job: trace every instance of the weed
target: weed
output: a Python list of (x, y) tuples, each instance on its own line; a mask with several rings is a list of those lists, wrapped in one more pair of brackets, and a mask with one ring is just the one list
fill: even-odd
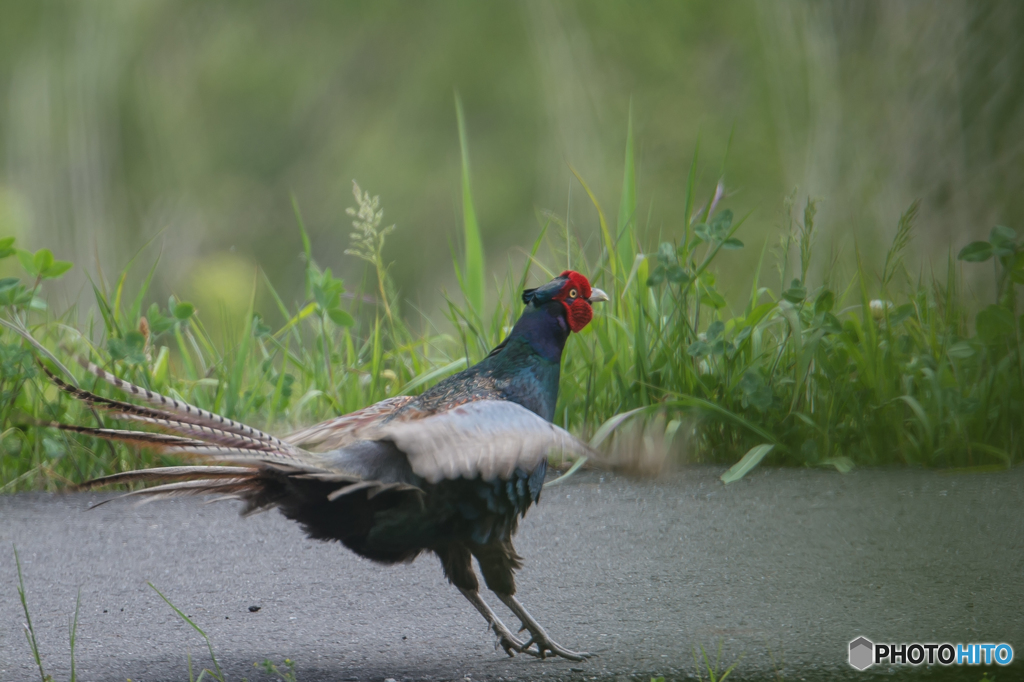
[[(202, 682), (207, 676), (219, 682), (226, 682), (226, 678), (219, 665), (211, 642), (208, 636), (198, 625), (179, 609), (151, 583), (147, 583), (172, 609), (180, 618), (199, 633), (207, 645), (214, 669), (203, 669), (198, 676), (194, 676), (191, 653), (187, 654), (187, 665), (189, 682)], [(18, 592), (25, 618), (24, 628), (26, 637), (39, 673), (41, 682), (54, 682), (54, 678), (45, 672), (34, 627), (30, 616), (19, 555), (15, 546), (14, 550), (18, 579)], [(269, 675), (273, 675), (284, 682), (298, 682), (294, 661), (286, 658), (283, 662), (284, 670), (269, 659), (253, 665)], [(78, 591), (74, 615), (69, 620), (70, 682), (76, 682), (77, 676), (75, 659), (76, 643), (81, 601), (81, 590)]]
[(294, 661), (287, 658), (282, 662), (286, 669), (282, 671), (279, 666), (274, 663), (269, 659), (265, 659), (261, 664), (254, 664), (269, 675), (274, 675), (284, 682), (296, 682), (297, 678)]
[(699, 646), (701, 654), (701, 660), (699, 660), (695, 649), (691, 649), (698, 680), (704, 681), (704, 673), (706, 673), (708, 682), (723, 682), (734, 670), (742, 659), (744, 654), (740, 655), (735, 662), (723, 671), (720, 670), (721, 664), (722, 642), (723, 641), (719, 640), (716, 656), (714, 663), (711, 662), (703, 646)]
[[(54, 682), (53, 677), (45, 673), (34, 628), (29, 611), (20, 560), (16, 547), (13, 549), (16, 563), (18, 578), (18, 592), (25, 618), (24, 628), (26, 637), (39, 672), (41, 682)], [(79, 614), (81, 602), (81, 591), (79, 590), (76, 600), (76, 606), (73, 618), (69, 620), (70, 668), (70, 682), (76, 682), (77, 678), (75, 663), (75, 653)]]
[(201, 682), (207, 674), (208, 675), (219, 682), (225, 682), (225, 677), (220, 667), (213, 649), (212, 643), (207, 634), (176, 606), (152, 584), (147, 582), (147, 583), (171, 608), (181, 619), (199, 633), (206, 643), (214, 668), (212, 671), (206, 668), (202, 670), (197, 678), (193, 675), (191, 654), (187, 655), (189, 682)]
[[(221, 669), (209, 637), (197, 624), (176, 606), (151, 583), (147, 583), (172, 609), (182, 620), (200, 634), (207, 646), (214, 670), (205, 668), (199, 673), (198, 677), (194, 676), (191, 655), (187, 653), (187, 659), (189, 682), (201, 682), (207, 676), (219, 682), (226, 682), (226, 677)], [(284, 670), (268, 658), (265, 658), (262, 663), (254, 663), (254, 667), (261, 670), (269, 675), (273, 675), (284, 682), (297, 682), (297, 678), (294, 661), (287, 658), (283, 660)], [(242, 682), (247, 682), (244, 678)]]

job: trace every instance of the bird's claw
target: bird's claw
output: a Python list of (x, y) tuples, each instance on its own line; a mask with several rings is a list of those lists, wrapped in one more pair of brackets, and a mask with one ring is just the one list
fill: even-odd
[[(524, 643), (507, 631), (494, 624), (492, 628), (496, 637), (495, 648), (502, 648), (509, 657), (513, 657), (518, 653), (524, 654), (542, 659), (552, 656), (557, 656), (575, 661), (582, 661), (594, 655), (586, 652), (577, 652), (566, 649), (554, 642), (544, 635), (533, 635)], [(520, 632), (528, 628), (524, 627)]]
[(560, 657), (575, 661), (583, 661), (595, 655), (587, 652), (577, 652), (564, 648), (553, 641), (544, 634), (533, 633), (529, 640), (524, 643), (520, 652), (539, 658), (544, 659), (551, 655)]
[(499, 623), (492, 623), (491, 627), (496, 637), (495, 646), (496, 649), (500, 647), (510, 657), (514, 657), (516, 653), (522, 652), (524, 648), (523, 643), (513, 635)]

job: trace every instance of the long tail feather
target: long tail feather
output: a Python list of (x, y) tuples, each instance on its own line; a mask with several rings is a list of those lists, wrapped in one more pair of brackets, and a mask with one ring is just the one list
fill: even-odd
[(166, 454), (173, 454), (203, 457), (211, 461), (236, 464), (251, 465), (257, 465), (261, 464), (284, 470), (315, 472), (325, 470), (319, 466), (317, 456), (307, 453), (302, 457), (287, 453), (273, 452), (248, 448), (226, 447), (205, 443), (194, 445), (170, 446), (162, 450)]
[(204, 441), (186, 438), (180, 436), (141, 431), (88, 427), (65, 424), (57, 422), (49, 422), (47, 426), (65, 431), (72, 432), (108, 440), (135, 443), (158, 448), (172, 446), (180, 448), (202, 447), (206, 445)]
[(49, 422), (50, 427), (108, 440), (140, 444), (159, 449), (165, 454), (202, 457), (211, 461), (255, 466), (264, 465), (283, 470), (315, 472), (324, 470), (317, 465), (317, 456), (307, 453), (301, 457), (291, 453), (270, 451), (260, 448), (236, 447), (222, 446), (210, 442), (173, 435), (141, 431), (76, 426), (55, 422)]
[[(271, 435), (249, 426), (195, 406), (163, 395), (125, 381), (81, 357), (77, 360), (86, 370), (113, 386), (149, 404), (158, 406), (182, 421), (202, 425), (259, 440), (273, 445), (275, 449), (286, 452), (301, 452), (298, 448)], [(171, 415), (139, 415), (157, 418), (166, 418)]]
[(186, 437), (191, 436), (203, 442), (217, 445), (266, 451), (276, 451), (276, 447), (264, 441), (198, 424), (184, 422), (174, 418), (160, 418), (115, 412), (114, 417), (152, 425), (158, 428)]
[(171, 413), (104, 397), (68, 384), (48, 369), (43, 363), (39, 361), (39, 365), (53, 383), (62, 391), (74, 398), (91, 406), (115, 412), (119, 414), (146, 417), (158, 419), (174, 419), (175, 415)]
[[(162, 453), (198, 457), (216, 462), (243, 465), (258, 470), (261, 466), (289, 472), (326, 473), (320, 465), (320, 457), (258, 430), (125, 382), (90, 363), (80, 361), (87, 369), (114, 386), (150, 402), (166, 406), (168, 410), (149, 408), (103, 397), (69, 385), (44, 367), (47, 374), (57, 387), (76, 399), (111, 412), (113, 416), (147, 424), (171, 432), (170, 434), (121, 429), (87, 427), (51, 422), (50, 427), (107, 440), (133, 443), (159, 449)], [(157, 474), (143, 476), (140, 480), (161, 480)], [(90, 487), (94, 482), (87, 482), (85, 486)], [(132, 480), (125, 477), (122, 482)]]
[[(107, 440), (133, 443), (157, 449), (164, 454), (194, 457), (212, 464), (160, 467), (118, 473), (92, 480), (77, 487), (81, 490), (116, 484), (158, 484), (124, 494), (149, 499), (187, 495), (213, 495), (220, 499), (238, 498), (247, 501), (247, 513), (275, 507), (290, 484), (284, 484), (285, 479), (336, 484), (348, 494), (366, 489), (367, 498), (391, 490), (416, 490), (413, 486), (364, 482), (359, 476), (338, 471), (324, 455), (312, 453), (256, 429), (126, 382), (94, 365), (80, 360), (91, 373), (123, 391), (155, 406), (149, 407), (104, 397), (70, 385), (43, 368), (58, 388), (75, 399), (104, 410), (113, 417), (151, 426), (167, 433), (124, 429), (84, 427), (53, 422), (50, 427)], [(328, 499), (336, 499), (337, 492)]]
[(145, 496), (150, 498), (163, 497), (173, 497), (187, 495), (226, 494), (244, 493), (253, 490), (254, 480), (250, 478), (230, 478), (228, 479), (202, 479), (189, 481), (169, 483), (124, 493), (121, 497)]
[(76, 490), (87, 490), (102, 486), (129, 483), (143, 483), (159, 481), (165, 483), (201, 479), (228, 478), (240, 478), (250, 475), (258, 474), (260, 470), (248, 467), (226, 466), (170, 466), (136, 470), (114, 474), (91, 480), (76, 487)]
[[(106, 398), (68, 384), (55, 375), (41, 363), (42, 369), (59, 389), (78, 400), (111, 412), (115, 417), (149, 423), (180, 435), (193, 436), (203, 441), (231, 447), (249, 447), (267, 450), (277, 450), (284, 449), (291, 452), (302, 452), (299, 448), (272, 437), (266, 439), (237, 433), (206, 425), (205, 420), (191, 417), (181, 417), (173, 413)], [(263, 433), (253, 429), (248, 429), (255, 433)], [(283, 444), (284, 448), (279, 447), (279, 443)]]

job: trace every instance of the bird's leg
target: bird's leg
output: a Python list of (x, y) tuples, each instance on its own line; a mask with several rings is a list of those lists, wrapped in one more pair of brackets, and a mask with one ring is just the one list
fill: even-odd
[[(570, 660), (581, 661), (594, 655), (586, 652), (577, 652), (566, 649), (552, 640), (541, 625), (534, 619), (520, 602), (513, 595), (496, 593), (503, 603), (521, 620), (524, 629), (530, 631), (531, 637), (524, 645), (523, 652), (543, 658), (550, 653)], [(530, 645), (536, 645), (536, 650), (530, 649)]]
[(482, 598), (477, 590), (471, 590), (459, 587), (459, 589), (467, 599), (485, 618), (498, 639), (498, 643), (510, 657), (518, 653), (524, 652), (525, 647), (521, 641), (513, 635)]

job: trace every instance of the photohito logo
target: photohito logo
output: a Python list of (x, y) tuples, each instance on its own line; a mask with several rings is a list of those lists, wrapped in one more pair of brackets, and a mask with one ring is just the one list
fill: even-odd
[(858, 637), (849, 643), (849, 664), (856, 669), (862, 671), (875, 664), (887, 662), (891, 665), (903, 665), (940, 664), (945, 666), (954, 665), (973, 665), (988, 664), (1009, 665), (1013, 659), (1013, 649), (1009, 644), (1003, 643), (942, 644), (928, 643), (876, 644), (864, 637)]

